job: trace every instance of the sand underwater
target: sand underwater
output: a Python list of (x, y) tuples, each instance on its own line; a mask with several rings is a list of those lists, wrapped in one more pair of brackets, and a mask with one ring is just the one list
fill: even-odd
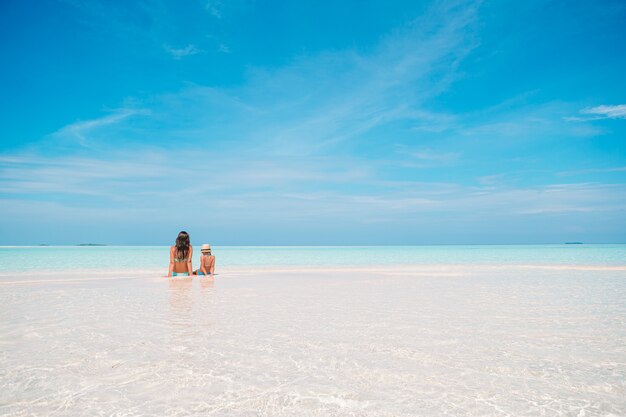
[(614, 264), (577, 265), (559, 264), (437, 264), (426, 265), (302, 266), (223, 266), (215, 278), (164, 278), (159, 271), (90, 270), (86, 271), (3, 271), (0, 276), (0, 415), (10, 416), (460, 416), (626, 416), (626, 267)]

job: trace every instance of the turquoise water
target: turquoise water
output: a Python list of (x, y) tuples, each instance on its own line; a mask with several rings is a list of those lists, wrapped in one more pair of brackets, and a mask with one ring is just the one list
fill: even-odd
[[(596, 244), (592, 245), (460, 245), (438, 246), (361, 246), (290, 247), (214, 246), (213, 253), (217, 258), (217, 267), (223, 266), (309, 266), (318, 265), (341, 266), (447, 264), (547, 264), (602, 265), (611, 266), (626, 265), (626, 244)], [(0, 272), (16, 272), (37, 270), (130, 269), (147, 269), (162, 268), (166, 271), (169, 258), (169, 246), (116, 246), (94, 247), (61, 246), (41, 247), (6, 247), (0, 247)], [(198, 265), (199, 253), (197, 249), (194, 255), (194, 267)]]

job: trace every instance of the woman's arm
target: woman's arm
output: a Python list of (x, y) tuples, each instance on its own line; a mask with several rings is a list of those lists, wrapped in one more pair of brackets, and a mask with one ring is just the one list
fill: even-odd
[(168, 277), (172, 277), (173, 270), (174, 266), (174, 247), (171, 247), (170, 250), (170, 260), (169, 264)]

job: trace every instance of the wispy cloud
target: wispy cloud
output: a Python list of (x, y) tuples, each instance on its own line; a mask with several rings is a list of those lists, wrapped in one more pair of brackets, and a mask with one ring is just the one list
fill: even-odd
[(258, 115), (266, 121), (260, 134), (283, 153), (301, 154), (322, 151), (326, 148), (354, 139), (380, 126), (403, 120), (418, 124), (424, 119), (432, 120), (433, 114), (421, 110), (427, 100), (444, 92), (457, 76), (457, 64), (478, 44), (472, 34), (478, 8), (472, 4), (457, 4), (455, 8), (448, 3), (437, 3), (427, 14), (384, 38), (372, 52), (366, 55), (350, 50), (300, 57), (289, 66), (276, 71), (252, 70), (249, 84), (244, 90), (233, 93), (261, 111)]
[(89, 142), (88, 138), (89, 134), (97, 130), (121, 123), (134, 116), (143, 115), (147, 115), (151, 112), (147, 109), (129, 108), (122, 108), (114, 111), (110, 114), (96, 119), (75, 122), (66, 126), (55, 132), (51, 136), (55, 138), (63, 138), (72, 139), (82, 146), (89, 146)]
[(252, 3), (246, 0), (240, 1), (230, 1), (226, 4), (218, 0), (210, 0), (205, 3), (193, 2), (184, 4), (174, 1), (150, 0), (139, 2), (125, 2), (119, 3), (102, 0), (60, 0), (64, 5), (72, 7), (77, 13), (71, 13), (82, 26), (97, 33), (105, 33), (110, 43), (119, 42), (125, 44), (119, 48), (129, 47), (132, 51), (161, 50), (166, 52), (164, 56), (179, 60), (195, 55), (211, 52), (228, 53), (231, 49), (227, 44), (223, 25), (206, 25), (206, 17), (208, 13), (212, 18), (222, 20), (226, 14), (237, 15), (243, 11), (250, 11)]
[(582, 110), (581, 113), (593, 115), (599, 118), (620, 119), (626, 119), (626, 105), (601, 105), (595, 107), (587, 108)]
[(450, 166), (457, 162), (460, 156), (460, 152), (443, 151), (439, 151), (424, 147), (413, 148), (402, 144), (396, 144), (396, 149), (398, 154), (409, 157), (409, 158), (396, 163), (398, 163), (403, 166), (410, 166), (418, 168), (427, 168), (441, 166)]
[(506, 175), (504, 174), (494, 174), (492, 175), (487, 175), (476, 178), (477, 182), (483, 186), (493, 187), (494, 186), (501, 185), (506, 177)]
[(217, 0), (208, 0), (205, 5), (206, 10), (213, 16), (218, 19), (222, 19), (222, 5), (221, 1)]
[[(401, 187), (390, 187), (384, 182), (379, 183), (379, 173), (374, 170), (364, 169), (359, 161), (347, 165), (342, 159), (285, 159), (272, 162), (248, 160), (244, 167), (229, 156), (214, 152), (164, 151), (143, 154), (141, 161), (123, 153), (104, 155), (100, 158), (70, 157), (45, 157), (29, 154), (0, 157), (0, 192), (6, 195), (33, 196), (45, 194), (101, 196), (112, 201), (132, 201), (135, 206), (139, 204), (152, 205), (153, 200), (143, 200), (146, 195), (168, 197), (175, 188), (177, 198), (194, 198), (213, 202), (241, 200), (243, 206), (255, 213), (259, 200), (253, 206), (245, 203), (247, 196), (254, 195), (281, 200), (293, 200), (291, 204), (315, 201), (320, 204), (342, 207), (346, 215), (361, 206), (360, 210), (379, 210), (390, 215), (397, 210), (440, 210), (461, 212), (469, 209), (483, 212), (520, 213), (555, 211), (555, 207), (581, 208), (581, 211), (603, 210), (609, 207), (625, 209), (626, 186), (589, 183), (565, 184), (553, 184), (531, 187), (514, 187), (503, 185), (498, 175), (479, 178), (483, 186), (429, 182), (403, 183)], [(187, 161), (192, 159), (197, 162), (198, 174), (189, 176), (182, 184), (178, 175), (180, 169), (170, 161)], [(342, 184), (354, 186), (350, 191), (343, 190)], [(211, 161), (204, 170), (202, 161)], [(160, 204), (168, 205), (164, 199)]]
[(606, 173), (619, 173), (623, 172), (626, 173), (626, 166), (622, 166), (618, 167), (610, 167), (594, 168), (575, 170), (558, 172), (556, 175), (561, 176), (569, 176), (589, 174)]
[(512, 107), (508, 99), (500, 104), (463, 115), (457, 115), (458, 121), (454, 131), (460, 135), (473, 137), (492, 138), (502, 141), (517, 139), (525, 141), (565, 136), (576, 137), (583, 137), (596, 136), (605, 133), (603, 129), (587, 124), (572, 124), (564, 115), (571, 111), (574, 104), (557, 101), (547, 102), (538, 102), (525, 103), (516, 101)]
[(175, 48), (168, 45), (163, 46), (164, 50), (170, 54), (173, 58), (178, 60), (183, 58), (189, 56), (197, 54), (201, 52), (196, 46), (190, 44), (183, 48)]
[[(453, 183), (421, 182), (390, 184), (374, 169), (368, 168), (365, 160), (347, 164), (340, 158), (329, 159), (287, 158), (271, 161), (239, 160), (231, 155), (209, 149), (201, 151), (180, 150), (143, 153), (140, 160), (126, 153), (104, 154), (99, 157), (45, 157), (27, 154), (0, 158), (0, 215), (19, 220), (26, 216), (31, 224), (38, 225), (41, 211), (45, 211), (45, 224), (62, 224), (71, 218), (73, 228), (89, 228), (95, 222), (108, 223), (112, 230), (138, 230), (143, 234), (153, 233), (152, 229), (166, 230), (184, 227), (225, 243), (339, 243), (353, 242), (336, 237), (343, 234), (351, 239), (366, 238), (360, 242), (376, 243), (399, 232), (416, 233), (412, 242), (437, 242), (440, 230), (459, 239), (466, 228), (474, 238), (478, 227), (485, 233), (499, 233), (499, 237), (519, 234), (519, 226), (535, 227), (532, 222), (547, 216), (560, 219), (551, 228), (577, 222), (578, 216), (612, 222), (626, 214), (626, 186), (588, 183), (514, 187), (492, 182), (486, 186), (471, 186)], [(290, 236), (286, 241), (258, 239), (260, 229), (272, 236)], [(311, 233), (317, 233), (320, 239), (311, 239)], [(368, 230), (368, 236), (359, 235), (362, 230)], [(299, 233), (304, 233), (301, 239), (293, 239)], [(331, 240), (324, 240), (326, 230)]]
[[(358, 144), (368, 132), (393, 123), (404, 122), (424, 128), (440, 125), (452, 117), (425, 110), (427, 101), (444, 92), (459, 75), (457, 71), (458, 64), (476, 47), (477, 41), (473, 33), (479, 8), (472, 2), (435, 2), (426, 14), (382, 38), (376, 47), (366, 53), (350, 50), (327, 52), (299, 56), (289, 65), (275, 69), (251, 68), (244, 86), (227, 89), (216, 89), (193, 84), (179, 92), (136, 100), (137, 106), (151, 109), (154, 123), (143, 126), (143, 131), (126, 135), (125, 143), (141, 138), (167, 135), (172, 143), (211, 142), (213, 146), (227, 142), (232, 146), (263, 149), (263, 155), (303, 156), (324, 154), (347, 143)], [(178, 49), (167, 46), (168, 52), (176, 59), (198, 52), (194, 45)], [(78, 138), (83, 129), (80, 125), (65, 127), (64, 132), (73, 132)], [(111, 122), (121, 119), (111, 116)]]
[[(144, 151), (140, 161), (119, 152), (103, 152), (100, 158), (76, 156), (58, 157), (46, 157), (32, 153), (0, 157), (0, 193), (25, 195), (42, 193), (63, 195), (88, 194), (108, 196), (115, 201), (116, 197), (136, 198), (137, 189), (153, 195), (169, 195), (171, 189), (175, 189), (178, 196), (193, 195), (213, 191), (230, 194), (252, 189), (275, 190), (287, 190), (316, 185), (319, 190), (338, 184), (362, 180), (369, 175), (367, 170), (357, 165), (348, 165), (333, 159), (301, 160), (287, 159), (269, 161), (247, 157), (244, 164), (228, 152), (217, 152), (208, 150)], [(198, 161), (196, 166), (203, 168), (203, 161), (209, 161), (210, 181), (203, 175), (190, 178), (181, 185), (177, 175), (178, 167), (167, 163), (171, 160), (182, 161)]]
[(626, 119), (626, 104), (622, 104), (620, 105), (601, 105), (593, 107), (588, 107), (580, 110), (580, 113), (587, 116), (579, 116), (567, 117), (566, 120), (573, 121), (588, 121), (608, 119)]

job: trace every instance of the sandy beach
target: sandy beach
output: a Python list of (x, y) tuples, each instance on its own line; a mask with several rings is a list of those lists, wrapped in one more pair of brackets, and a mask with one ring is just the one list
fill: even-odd
[(10, 416), (176, 416), (180, 415), (279, 416), (430, 416), (453, 415), (478, 416), (618, 416), (626, 414), (626, 268), (617, 266), (511, 265), (426, 265), (408, 266), (298, 268), (224, 267), (214, 279), (164, 278), (156, 270), (142, 273), (84, 272), (12, 275), (4, 272), (0, 278), (1, 323), (0, 414)]

